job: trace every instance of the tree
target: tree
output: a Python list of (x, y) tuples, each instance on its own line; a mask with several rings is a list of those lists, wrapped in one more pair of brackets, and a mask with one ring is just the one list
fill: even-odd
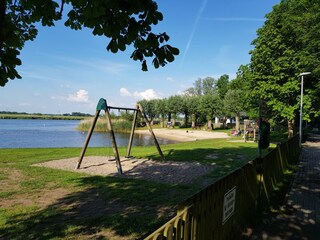
[(216, 90), (216, 80), (214, 78), (210, 77), (207, 77), (202, 80), (202, 94), (205, 95), (210, 94), (214, 94)]
[(216, 86), (217, 86), (217, 88), (220, 98), (223, 99), (229, 88), (229, 76), (226, 74), (223, 75), (219, 78), (218, 78)]
[(155, 100), (155, 109), (156, 113), (160, 115), (160, 123), (162, 129), (164, 126), (165, 117), (166, 117), (168, 111), (167, 108), (167, 99), (159, 99)]
[(148, 118), (148, 119), (151, 123), (151, 126), (153, 121), (157, 113), (156, 112), (156, 100), (148, 100), (144, 99), (138, 102), (142, 107), (144, 112)]
[(189, 107), (188, 103), (189, 101), (189, 97), (185, 96), (181, 96), (181, 101), (179, 106), (180, 108), (179, 112), (183, 114), (184, 114), (184, 121), (183, 126), (186, 127), (188, 126), (189, 110), (188, 105)]
[(242, 97), (243, 107), (242, 111), (246, 111), (246, 116), (253, 119), (257, 119), (259, 115), (259, 104), (260, 96), (252, 93), (252, 89), (254, 89), (255, 81), (254, 81), (252, 69), (251, 69), (249, 64), (247, 65), (241, 65), (238, 70), (237, 73), (236, 78), (230, 82), (229, 89), (234, 90), (241, 90), (242, 92)]
[(210, 77), (207, 77), (203, 79), (200, 78), (195, 81), (194, 85), (195, 86), (190, 88), (185, 91), (185, 94), (191, 96), (197, 96), (209, 94), (213, 94), (216, 90), (216, 81), (214, 78)]
[(253, 96), (266, 100), (268, 106), (278, 118), (286, 119), (288, 126), (288, 133), (292, 132), (292, 128), (295, 124), (295, 121), (299, 115), (300, 91), (300, 80), (299, 73), (308, 71), (312, 71), (312, 76), (308, 76), (308, 80), (305, 83), (304, 114), (303, 119), (309, 120), (320, 115), (319, 103), (318, 98), (320, 91), (320, 84), (319, 80), (320, 74), (320, 1), (316, 0), (284, 0), (274, 7), (272, 12), (267, 15), (267, 19), (263, 27), (257, 31), (257, 37), (253, 42), (254, 48), (251, 52), (251, 60), (250, 67), (252, 74), (250, 81)]
[(153, 58), (152, 63), (155, 67), (164, 66), (169, 62), (174, 61), (174, 55), (179, 55), (179, 50), (165, 43), (169, 40), (169, 36), (165, 32), (157, 34), (152, 32), (152, 26), (163, 20), (163, 14), (158, 11), (158, 7), (155, 1), (151, 0), (97, 0), (93, 1), (85, 0), (61, 0), (61, 2), (52, 0), (22, 0), (18, 1), (8, 0), (1, 0), (0, 5), (0, 58), (1, 62), (0, 71), (0, 86), (4, 86), (10, 79), (21, 78), (16, 69), (17, 65), (21, 65), (21, 61), (18, 56), (25, 43), (25, 42), (36, 39), (37, 33), (36, 23), (40, 22), (44, 26), (54, 26), (55, 22), (62, 19), (65, 5), (68, 5), (68, 10), (66, 18), (65, 25), (75, 30), (83, 29), (84, 27), (92, 29), (93, 35), (103, 36), (110, 39), (107, 50), (115, 53), (119, 50), (124, 51), (128, 45), (134, 45), (134, 50), (131, 57), (134, 61), (139, 60), (142, 64), (142, 70), (147, 72), (147, 58)]
[[(227, 92), (230, 87), (229, 76), (226, 74), (225, 74), (218, 78), (216, 86), (217, 86), (217, 91), (222, 102)], [(219, 113), (221, 117), (222, 115), (223, 128), (225, 128), (225, 126), (227, 119), (227, 112), (224, 108), (220, 108), (220, 109)]]
[(243, 112), (245, 103), (244, 100), (244, 93), (242, 90), (238, 89), (230, 89), (226, 94), (224, 100), (224, 108), (230, 115), (235, 117), (236, 119), (236, 130), (240, 130), (240, 112)]
[(200, 102), (200, 96), (186, 96), (187, 102), (187, 108), (189, 112), (190, 115), (191, 113), (191, 127), (194, 128), (196, 127), (197, 119), (200, 114), (200, 106), (199, 108)]
[(221, 102), (218, 94), (216, 93), (214, 94), (209, 94), (201, 96), (200, 101), (200, 112), (206, 116), (207, 124), (207, 129), (212, 129), (212, 121), (214, 117), (218, 114), (219, 110), (221, 107)]
[(168, 120), (169, 122), (172, 121), (172, 126), (174, 127), (175, 125), (176, 115), (181, 112), (181, 107), (182, 97), (179, 95), (169, 96), (167, 103), (168, 116)]

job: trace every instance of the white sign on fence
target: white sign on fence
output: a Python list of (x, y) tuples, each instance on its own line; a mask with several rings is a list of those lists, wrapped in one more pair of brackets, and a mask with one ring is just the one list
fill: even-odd
[(223, 224), (234, 214), (235, 208), (236, 191), (236, 187), (235, 185), (232, 189), (227, 192), (224, 196), (223, 209), (223, 213), (222, 224)]

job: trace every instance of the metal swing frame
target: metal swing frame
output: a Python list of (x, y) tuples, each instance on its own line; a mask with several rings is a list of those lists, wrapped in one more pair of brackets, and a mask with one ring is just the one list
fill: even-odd
[(132, 145), (133, 139), (136, 123), (138, 113), (140, 113), (146, 122), (149, 131), (154, 140), (155, 145), (162, 159), (165, 160), (165, 159), (159, 144), (153, 131), (150, 123), (140, 104), (138, 104), (136, 108), (130, 108), (116, 107), (108, 106), (105, 99), (101, 98), (97, 104), (96, 111), (93, 122), (87, 135), (84, 144), (78, 161), (75, 169), (79, 169), (80, 167), (86, 151), (95, 126), (101, 111), (104, 110), (107, 121), (107, 129), (110, 133), (112, 141), (112, 145), (114, 156), (116, 161), (117, 169), (119, 174), (123, 174), (120, 158), (116, 141), (115, 136), (113, 129), (109, 110), (111, 109), (126, 110), (130, 110), (134, 111), (134, 116), (131, 129), (129, 140), (126, 153), (126, 158), (132, 157), (130, 156)]

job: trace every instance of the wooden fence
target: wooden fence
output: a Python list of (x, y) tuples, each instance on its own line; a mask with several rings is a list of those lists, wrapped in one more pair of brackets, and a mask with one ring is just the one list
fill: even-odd
[(244, 228), (252, 219), (261, 208), (269, 204), (270, 199), (284, 179), (286, 169), (297, 160), (299, 148), (299, 136), (297, 135), (284, 143), (280, 144), (261, 159), (256, 159), (252, 161), (199, 192), (179, 205), (177, 215), (161, 227), (144, 239), (147, 240), (207, 240), (239, 239)]

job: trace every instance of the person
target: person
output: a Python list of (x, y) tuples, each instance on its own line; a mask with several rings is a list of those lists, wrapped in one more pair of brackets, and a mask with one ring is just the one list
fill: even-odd
[(242, 132), (240, 129), (239, 131), (233, 130), (231, 134), (234, 136), (241, 136)]

